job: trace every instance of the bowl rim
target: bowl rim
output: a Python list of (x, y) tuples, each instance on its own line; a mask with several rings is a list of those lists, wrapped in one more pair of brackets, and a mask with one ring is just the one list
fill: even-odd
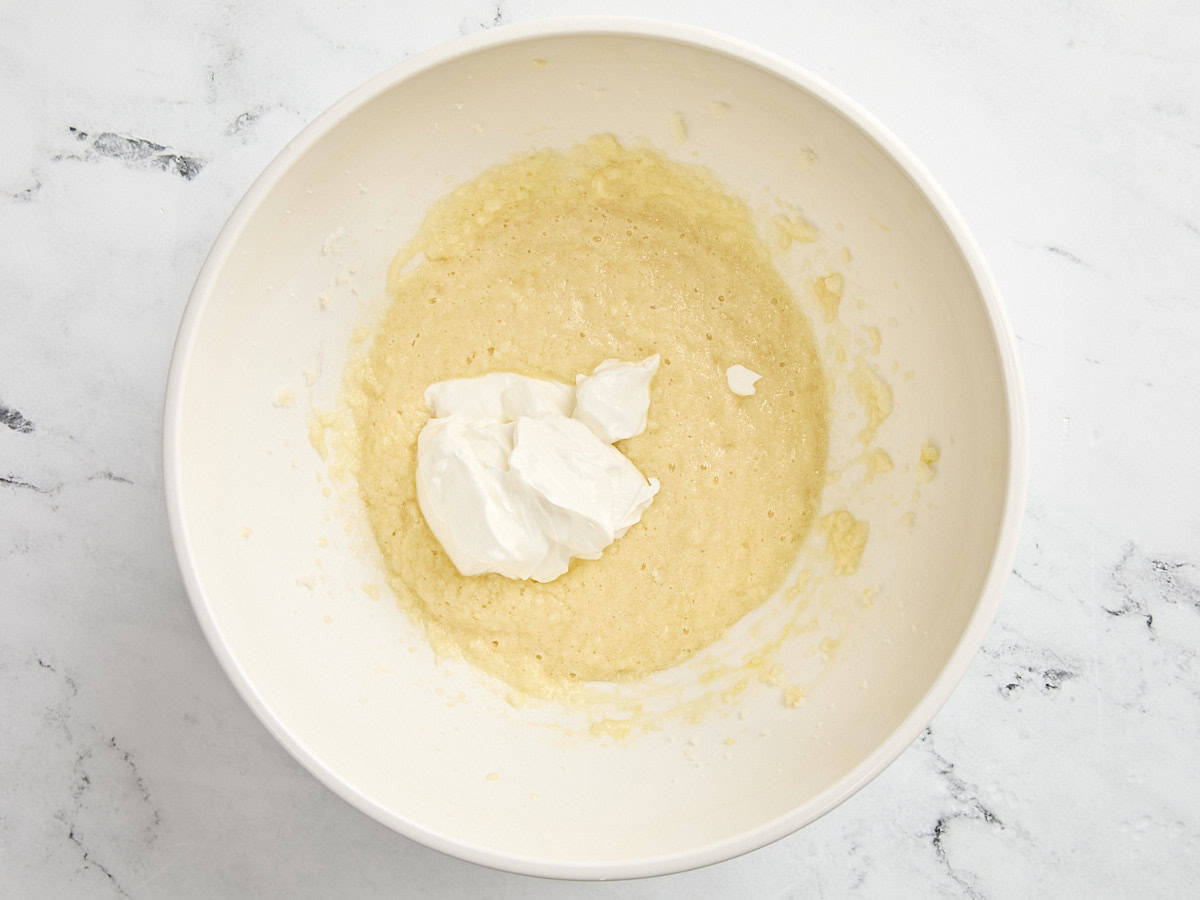
[[(185, 588), (206, 640), (237, 692), (271, 734), (313, 776), (354, 807), (409, 839), (452, 856), (499, 870), (539, 877), (596, 880), (637, 878), (676, 873), (731, 859), (783, 838), (834, 809), (874, 779), (906, 749), (935, 716), (965, 674), (996, 614), (1015, 553), (1027, 482), (1027, 426), (1025, 397), (1012, 330), (992, 277), (965, 222), (941, 187), (911, 151), (858, 103), (788, 59), (739, 39), (700, 27), (645, 18), (614, 16), (569, 16), (507, 25), (449, 41), (414, 55), (371, 78), (326, 109), (291, 139), (247, 189), (220, 231), (196, 278), (178, 328), (167, 380), (163, 418), (163, 482), (171, 537)], [(363, 105), (400, 82), (439, 65), (491, 47), (538, 38), (605, 35), (649, 38), (701, 48), (759, 67), (811, 93), (849, 119), (901, 167), (935, 209), (960, 250), (979, 289), (1000, 358), (1008, 422), (1007, 484), (1002, 521), (984, 586), (969, 621), (943, 669), (915, 707), (860, 764), (816, 796), (788, 812), (738, 834), (697, 847), (656, 856), (593, 862), (576, 862), (505, 853), (432, 830), (377, 803), (334, 773), (275, 716), (229, 649), (200, 584), (183, 517), (180, 477), (182, 391), (199, 325), (218, 276), (253, 213), (293, 164), (333, 127)]]

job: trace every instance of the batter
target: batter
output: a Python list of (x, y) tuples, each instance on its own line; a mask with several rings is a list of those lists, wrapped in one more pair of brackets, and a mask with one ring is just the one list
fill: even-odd
[[(547, 696), (576, 681), (632, 679), (676, 664), (708, 644), (780, 587), (814, 518), (823, 484), (827, 442), (827, 392), (809, 324), (773, 265), (743, 202), (727, 194), (707, 170), (674, 162), (647, 147), (625, 148), (610, 136), (598, 136), (564, 151), (539, 151), (493, 167), (434, 205), (413, 241), (396, 256), (389, 278), (391, 306), (375, 335), (353, 405), (359, 438), (358, 483), (396, 595), (425, 623), (435, 644), (451, 645), (479, 666), (526, 691)], [(456, 570), (421, 517), (414, 484), (416, 438), (429, 415), (421, 394), (431, 382), (505, 371), (568, 382), (607, 358), (641, 360), (655, 352), (663, 358), (652, 388), (647, 431), (617, 445), (644, 474), (661, 480), (661, 491), (640, 522), (594, 561), (574, 561), (567, 573), (545, 584), (490, 575), (465, 577)], [(737, 363), (763, 375), (751, 397), (736, 396), (726, 384), (726, 369)]]

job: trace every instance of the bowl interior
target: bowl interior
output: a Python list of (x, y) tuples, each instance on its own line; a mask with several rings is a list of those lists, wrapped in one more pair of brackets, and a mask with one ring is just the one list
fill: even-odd
[[(908, 173), (844, 114), (814, 93), (766, 67), (718, 48), (660, 36), (595, 32), (521, 35), (452, 55), (382, 87), (318, 134), (307, 131), (286, 154), (292, 163), (259, 183), (202, 275), (176, 362), (167, 438), (178, 541), (201, 618), (234, 680), (272, 730), (319, 776), (365, 810), (409, 835), (472, 859), (539, 874), (632, 875), (709, 862), (775, 837), (827, 810), (900, 749), (924, 722), (908, 721), (944, 671), (980, 601), (1004, 518), (1011, 438), (1000, 345), (976, 280), (946, 224)], [(798, 709), (783, 706), (778, 689), (754, 681), (724, 713), (665, 721), (659, 730), (623, 741), (589, 739), (515, 706), (466, 665), (435, 659), (416, 626), (375, 586), (384, 583), (349, 498), (332, 489), (308, 438), (311, 413), (333, 407), (353, 333), (379, 309), (387, 264), (433, 201), (453, 185), (516, 152), (574, 142), (599, 132), (650, 140), (677, 158), (708, 166), (756, 209), (789, 199), (831, 239), (784, 266), (798, 293), (843, 244), (851, 250), (843, 322), (851, 328), (877, 323), (885, 341), (873, 363), (892, 385), (896, 409), (878, 433), (897, 469), (853, 501), (873, 530), (859, 573), (838, 583), (849, 605), (871, 590)], [(943, 450), (935, 481), (919, 485), (915, 461), (927, 438)], [(785, 663), (811, 664), (812, 645), (783, 646)], [(684, 116), (688, 140), (676, 144), (675, 114)]]

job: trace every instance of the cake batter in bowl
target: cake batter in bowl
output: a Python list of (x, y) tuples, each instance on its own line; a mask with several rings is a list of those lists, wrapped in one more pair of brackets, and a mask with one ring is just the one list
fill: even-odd
[[(578, 682), (626, 680), (667, 668), (707, 646), (784, 584), (817, 511), (825, 476), (827, 400), (818, 351), (804, 310), (780, 276), (746, 207), (727, 195), (705, 170), (676, 163), (650, 148), (629, 149), (602, 134), (562, 151), (543, 150), (497, 165), (437, 203), (418, 233), (394, 261), (389, 309), (376, 330), (368, 360), (350, 375), (359, 444), (356, 479), (396, 597), (469, 659), (522, 690), (551, 696)], [(429, 382), (510, 370), (567, 382), (606, 358), (638, 359), (658, 353), (647, 432), (621, 442), (621, 451), (662, 484), (643, 521), (596, 559), (575, 561), (568, 573), (546, 584), (494, 575), (462, 577), (426, 525), (418, 507), (414, 476), (417, 435), (429, 418), (422, 395)], [(726, 368), (740, 362), (767, 373), (750, 397), (739, 397), (726, 386)]]

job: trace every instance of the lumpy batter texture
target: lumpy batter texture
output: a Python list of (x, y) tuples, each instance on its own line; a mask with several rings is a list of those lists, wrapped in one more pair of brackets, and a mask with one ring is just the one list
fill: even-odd
[[(395, 593), (426, 624), (435, 643), (453, 645), (477, 665), (527, 691), (544, 694), (575, 681), (631, 679), (674, 665), (715, 640), (740, 617), (766, 600), (785, 580), (819, 503), (827, 446), (825, 384), (808, 322), (776, 270), (743, 202), (727, 194), (707, 170), (674, 162), (649, 148), (625, 148), (610, 136), (598, 136), (565, 151), (538, 151), (490, 169), (434, 205), (413, 241), (398, 254), (389, 276), (390, 305), (359, 374), (354, 409), (359, 440), (358, 481)], [(569, 382), (607, 358), (639, 359), (661, 354), (645, 433), (616, 445), (648, 476), (660, 478), (662, 489), (640, 523), (593, 561), (574, 561), (567, 573), (549, 584), (459, 574), (422, 519), (415, 493), (416, 437), (429, 416), (421, 394), (433, 382), (504, 370)], [(725, 384), (725, 369), (739, 363), (763, 374), (752, 397), (736, 397)]]

